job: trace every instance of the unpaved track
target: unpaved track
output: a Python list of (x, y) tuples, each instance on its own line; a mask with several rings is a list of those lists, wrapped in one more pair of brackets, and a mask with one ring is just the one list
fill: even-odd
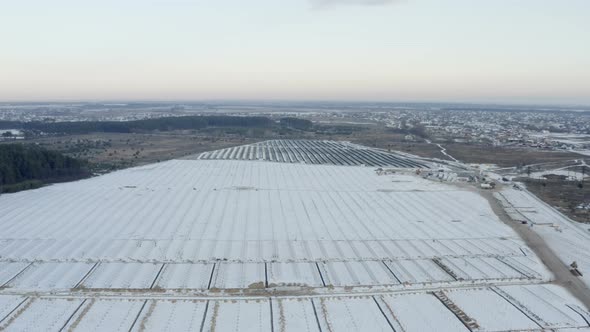
[(515, 231), (523, 240), (527, 245), (541, 260), (554, 275), (555, 279), (554, 283), (562, 286), (569, 290), (571, 294), (581, 301), (590, 311), (590, 289), (582, 280), (571, 273), (568, 266), (554, 253), (546, 243), (543, 238), (528, 226), (516, 222), (511, 219), (499, 202), (493, 195), (493, 191), (480, 191), (481, 195), (488, 200), (494, 212), (499, 216), (501, 220)]

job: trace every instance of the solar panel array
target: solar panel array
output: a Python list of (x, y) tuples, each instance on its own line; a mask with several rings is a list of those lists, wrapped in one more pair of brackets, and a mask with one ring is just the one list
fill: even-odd
[(261, 160), (277, 162), (315, 164), (343, 165), (356, 166), (360, 165), (405, 168), (428, 168), (425, 164), (408, 157), (402, 155), (369, 148), (346, 142), (307, 140), (270, 140), (262, 142), (223, 149), (200, 154), (196, 159), (237, 160)]

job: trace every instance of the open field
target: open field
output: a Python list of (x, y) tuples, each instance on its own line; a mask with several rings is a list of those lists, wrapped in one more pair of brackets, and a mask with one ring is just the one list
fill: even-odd
[(505, 177), (522, 183), (533, 193), (545, 202), (568, 216), (574, 220), (581, 222), (590, 222), (590, 187), (588, 187), (589, 175), (590, 170), (587, 165), (588, 160), (578, 159), (573, 160), (554, 161), (532, 164), (519, 168), (506, 168), (494, 169), (494, 171)]
[[(549, 151), (522, 148), (500, 147), (479, 144), (447, 143), (441, 142), (441, 146), (446, 149), (446, 153), (464, 163), (485, 164), (492, 164), (502, 167), (513, 167), (540, 163), (559, 162), (566, 162), (578, 159), (583, 159), (583, 156), (576, 153)], [(444, 160), (451, 160), (449, 157), (443, 154), (437, 144), (420, 141), (413, 142), (404, 140), (403, 135), (397, 134), (388, 134), (385, 132), (380, 132), (372, 137), (354, 138), (350, 139), (354, 143), (395, 151), (400, 151), (410, 153), (421, 157), (430, 158), (436, 158)]]
[(176, 131), (178, 132), (169, 132), (142, 134), (136, 133), (98, 133), (78, 135), (54, 136), (27, 140), (23, 143), (38, 144), (52, 150), (56, 150), (73, 157), (87, 160), (102, 170), (125, 168), (172, 159), (207, 151), (253, 142), (253, 140), (240, 137), (209, 135), (199, 135), (188, 132)]
[(393, 139), (385, 138), (371, 140), (361, 139), (353, 140), (354, 143), (364, 145), (374, 146), (378, 148), (393, 151), (400, 151), (427, 158), (436, 158), (444, 160), (449, 160), (448, 157), (441, 153), (439, 148), (434, 144), (429, 144), (425, 142), (412, 142), (404, 141), (402, 137), (395, 136)]
[(581, 222), (590, 223), (590, 209), (586, 209), (580, 208), (581, 205), (590, 204), (590, 179), (586, 179), (583, 187), (579, 187), (579, 181), (565, 181), (560, 177), (549, 177), (544, 181), (525, 179), (519, 179), (525, 183), (528, 190), (547, 203), (556, 208), (574, 220)]
[(580, 155), (575, 153), (537, 150), (523, 148), (495, 147), (478, 145), (454, 143), (448, 144), (441, 145), (446, 148), (448, 153), (462, 162), (467, 163), (494, 164), (500, 167), (510, 167), (551, 162), (564, 162), (576, 159), (582, 159)]

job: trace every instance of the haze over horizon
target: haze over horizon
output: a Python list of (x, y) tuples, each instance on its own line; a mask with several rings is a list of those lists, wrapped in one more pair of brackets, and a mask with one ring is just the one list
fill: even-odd
[(0, 37), (4, 43), (0, 56), (0, 102), (21, 101), (114, 100), (294, 100), (455, 102), (558, 104), (590, 104), (590, 44), (586, 40), (590, 25), (590, 2), (582, 0), (560, 1), (555, 0), (487, 1), (450, 0), (444, 2), (432, 0), (254, 0), (247, 3), (236, 0), (204, 1), (173, 0), (125, 1), (106, 0), (99, 2), (22, 0), (4, 3), (0, 19)]

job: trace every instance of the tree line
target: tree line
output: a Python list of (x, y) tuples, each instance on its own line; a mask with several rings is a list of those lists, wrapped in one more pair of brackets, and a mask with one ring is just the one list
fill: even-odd
[(58, 152), (45, 149), (35, 145), (26, 144), (0, 144), (0, 192), (12, 192), (39, 187), (46, 183), (66, 181), (77, 179), (89, 176), (86, 162), (66, 156)]
[(157, 130), (161, 131), (202, 129), (210, 127), (234, 127), (257, 128), (268, 128), (274, 126), (274, 121), (267, 117), (253, 116), (246, 117), (234, 116), (183, 116), (181, 117), (167, 117), (127, 121), (89, 121), (55, 122), (42, 122), (38, 121), (30, 122), (6, 121), (0, 121), (0, 129), (19, 129), (49, 133), (80, 134), (98, 132), (126, 133)]
[(301, 130), (307, 131), (312, 129), (313, 125), (313, 124), (310, 120), (292, 117), (285, 117), (280, 119), (280, 125), (286, 127)]

